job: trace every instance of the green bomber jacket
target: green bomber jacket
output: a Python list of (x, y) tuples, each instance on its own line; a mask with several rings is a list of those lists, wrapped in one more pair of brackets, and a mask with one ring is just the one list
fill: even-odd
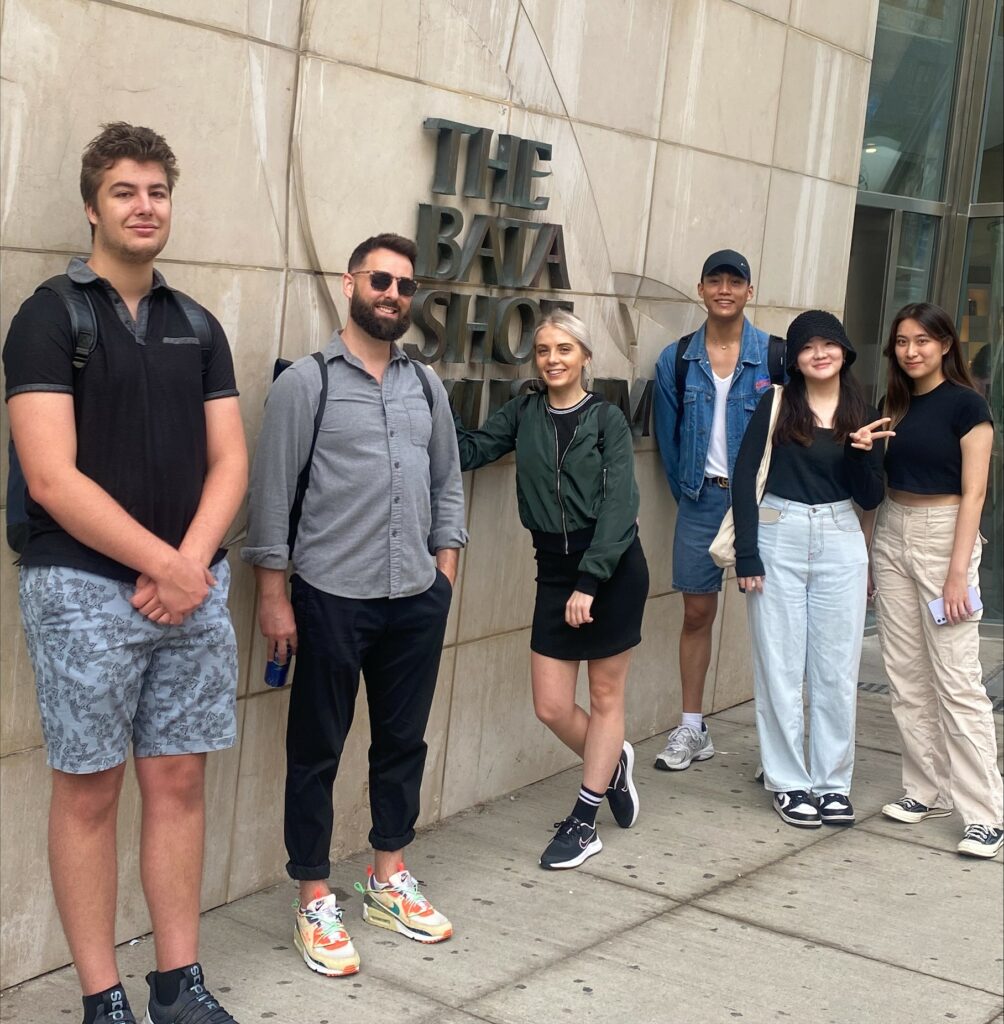
[(565, 554), (569, 552), (570, 537), (592, 529), (592, 535), (579, 563), (579, 572), (602, 582), (611, 577), (621, 557), (636, 537), (639, 494), (634, 474), (633, 447), (629, 424), (619, 407), (607, 405), (602, 453), (598, 446), (598, 413), (604, 401), (593, 401), (582, 411), (574, 436), (559, 464), (557, 431), (546, 406), (546, 392), (539, 391), (516, 397), (490, 416), (478, 430), (467, 430), (456, 420), (462, 471), (472, 470), (492, 462), (515, 449), (517, 502), (521, 523), (532, 532), (562, 536)]

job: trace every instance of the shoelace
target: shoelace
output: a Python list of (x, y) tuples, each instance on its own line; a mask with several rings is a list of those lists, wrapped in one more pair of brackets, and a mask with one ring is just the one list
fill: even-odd
[(919, 802), (908, 797), (904, 797), (897, 802), (903, 809), (909, 812), (922, 812), (927, 810), (927, 807)]
[(237, 1024), (234, 1018), (222, 1008), (205, 986), (201, 986), (202, 992), (194, 995), (194, 999), (184, 1004), (176, 1011), (171, 1024)]
[(408, 871), (406, 870), (400, 873), (401, 879), (395, 886), (405, 899), (414, 905), (419, 913), (424, 913), (432, 909), (429, 901), (421, 892), (416, 878)]
[(786, 795), (789, 797), (788, 807), (796, 807), (801, 804), (807, 804), (814, 805), (807, 792), (803, 791), (794, 791)]
[(997, 830), (981, 824), (974, 824), (966, 827), (964, 838), (968, 840), (974, 839), (982, 843), (989, 841), (991, 837)]
[(671, 749), (687, 749), (694, 744), (700, 744), (702, 735), (701, 731), (697, 730), (690, 726), (680, 726), (674, 731), (667, 744)]
[(343, 908), (325, 900), (317, 909), (304, 911), (308, 921), (318, 927), (325, 939), (337, 938), (343, 930)]
[(554, 822), (553, 827), (559, 830), (559, 834), (564, 834), (571, 835), (579, 833), (583, 828), (588, 829), (589, 827), (583, 822), (574, 817), (570, 817), (558, 822)]

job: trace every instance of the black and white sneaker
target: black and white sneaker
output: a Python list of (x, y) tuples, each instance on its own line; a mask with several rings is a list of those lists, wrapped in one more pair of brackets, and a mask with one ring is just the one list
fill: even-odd
[(796, 827), (807, 828), (815, 828), (821, 826), (821, 817), (815, 802), (807, 792), (803, 791), (776, 792), (772, 802), (776, 812), (786, 823)]
[(905, 795), (898, 800), (882, 806), (882, 815), (898, 821), (911, 824), (918, 823), (930, 817), (950, 816), (953, 812), (949, 809), (934, 807), (930, 807)]
[(136, 1019), (129, 1006), (124, 990), (120, 986), (104, 993), (102, 999), (102, 1004), (98, 1009), (93, 1024), (137, 1024)]
[(836, 793), (829, 793), (817, 798), (817, 804), (820, 817), (824, 824), (846, 826), (853, 825), (855, 821), (855, 813), (852, 805), (847, 795)]
[(611, 811), (618, 825), (623, 828), (630, 828), (636, 821), (640, 805), (636, 788), (633, 779), (633, 769), (635, 757), (632, 745), (625, 741), (613, 776), (606, 792)]
[(556, 834), (540, 857), (540, 866), (549, 870), (555, 870), (575, 868), (602, 849), (602, 843), (598, 836), (596, 828), (580, 820), (574, 816), (570, 816), (563, 821), (555, 824)]
[(958, 853), (965, 855), (989, 859), (994, 857), (1004, 846), (1004, 830), (980, 824), (971, 824), (966, 827), (963, 838), (957, 846)]
[(224, 1010), (216, 999), (205, 987), (201, 966), (196, 964), (186, 969), (186, 975), (182, 978), (177, 999), (169, 1006), (163, 1005), (157, 1001), (153, 973), (148, 974), (146, 979), (150, 987), (150, 993), (147, 1014), (143, 1024), (237, 1024), (235, 1018)]

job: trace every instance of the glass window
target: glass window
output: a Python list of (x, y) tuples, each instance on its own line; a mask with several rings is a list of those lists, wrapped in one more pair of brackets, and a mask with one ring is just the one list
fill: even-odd
[(986, 106), (983, 121), (983, 132), (976, 183), (974, 202), (981, 203), (1004, 201), (1004, 48), (1001, 43), (1004, 32), (1004, 9), (999, 7), (996, 27), (992, 47)]
[(960, 335), (974, 381), (989, 402), (994, 422), (994, 439), (987, 496), (980, 529), (989, 542), (984, 549), (980, 579), (985, 621), (1001, 623), (1004, 612), (1004, 576), (1001, 554), (1004, 549), (1004, 518), (998, 513), (1004, 502), (1004, 468), (1002, 464), (1002, 430), (1004, 426), (1004, 337), (1004, 217), (974, 219), (970, 222), (964, 282), (959, 314)]
[(939, 218), (905, 211), (901, 216), (900, 234), (893, 289), (889, 302), (887, 321), (883, 328), (888, 327), (896, 311), (905, 304), (929, 300), (932, 294), (931, 283)]
[(941, 200), (948, 136), (957, 65), (964, 0), (885, 0), (880, 4), (867, 107), (859, 181), (861, 190), (931, 200)]

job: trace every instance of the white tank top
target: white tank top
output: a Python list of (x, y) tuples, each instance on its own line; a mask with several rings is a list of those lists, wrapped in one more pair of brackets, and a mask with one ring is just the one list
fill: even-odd
[(705, 466), (705, 477), (729, 477), (727, 439), (727, 398), (732, 381), (732, 375), (722, 378), (713, 372), (716, 394), (708, 449)]

